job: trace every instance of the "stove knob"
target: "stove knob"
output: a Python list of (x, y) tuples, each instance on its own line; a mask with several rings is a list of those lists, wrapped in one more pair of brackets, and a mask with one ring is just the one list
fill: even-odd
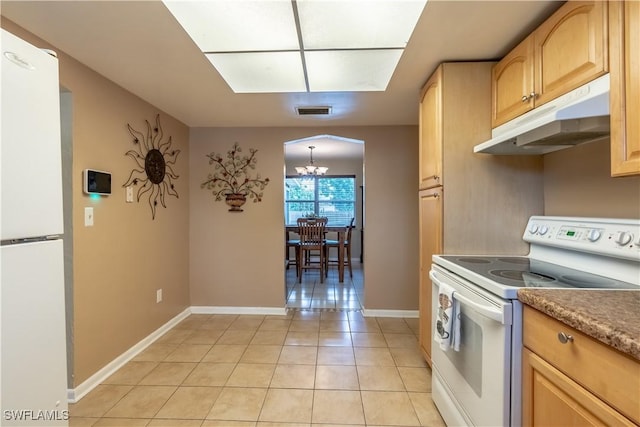
[(539, 228), (537, 224), (531, 224), (528, 230), (530, 234), (535, 234), (537, 233)]
[(545, 235), (549, 230), (548, 226), (544, 225), (542, 225), (539, 230), (539, 234), (541, 235)]
[(587, 235), (587, 239), (591, 242), (595, 242), (600, 239), (600, 238), (602, 235), (601, 231), (596, 229), (590, 229)]
[(633, 234), (623, 231), (621, 231), (617, 233), (615, 240), (616, 243), (621, 246), (625, 246), (630, 243), (633, 238)]

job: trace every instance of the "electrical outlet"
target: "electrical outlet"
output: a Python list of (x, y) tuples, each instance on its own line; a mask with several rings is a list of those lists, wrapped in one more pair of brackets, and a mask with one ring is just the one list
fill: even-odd
[(162, 289), (158, 289), (156, 292), (156, 303), (158, 303), (162, 302), (163, 297), (162, 294)]
[(126, 189), (126, 202), (128, 203), (132, 203), (133, 201), (133, 187), (131, 186), (127, 186)]

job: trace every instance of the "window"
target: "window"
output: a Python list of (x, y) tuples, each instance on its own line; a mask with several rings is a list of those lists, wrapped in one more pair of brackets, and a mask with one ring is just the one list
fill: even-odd
[(307, 216), (311, 213), (328, 218), (328, 224), (348, 224), (355, 215), (356, 194), (355, 185), (355, 176), (288, 176), (285, 180), (285, 224), (295, 224), (298, 218)]

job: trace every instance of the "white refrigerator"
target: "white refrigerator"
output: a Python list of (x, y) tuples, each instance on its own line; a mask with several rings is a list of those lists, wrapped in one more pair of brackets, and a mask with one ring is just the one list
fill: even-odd
[(35, 47), (3, 29), (0, 36), (1, 63), (0, 130), (0, 220), (1, 228), (0, 301), (1, 307), (0, 322), (0, 426), (24, 425), (49, 426), (68, 425), (66, 345), (63, 242), (63, 223), (58, 62), (53, 55)]

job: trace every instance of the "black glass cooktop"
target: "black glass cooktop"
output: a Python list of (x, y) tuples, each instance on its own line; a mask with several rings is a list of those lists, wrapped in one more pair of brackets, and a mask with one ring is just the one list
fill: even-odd
[(440, 257), (468, 270), (506, 286), (519, 287), (564, 288), (597, 289), (640, 289), (637, 285), (594, 274), (588, 273), (554, 264), (525, 257), (443, 256)]

